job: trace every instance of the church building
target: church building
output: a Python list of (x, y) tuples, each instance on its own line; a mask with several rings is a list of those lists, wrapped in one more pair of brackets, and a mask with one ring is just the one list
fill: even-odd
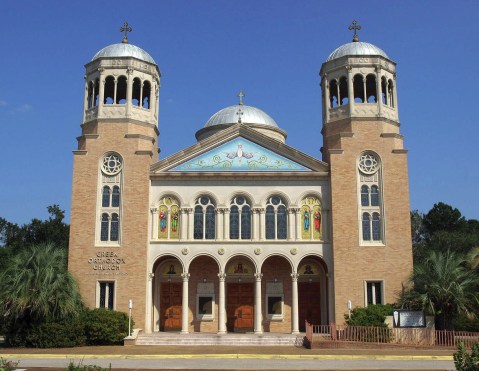
[(412, 270), (412, 257), (407, 158), (400, 129), (396, 83), (396, 64), (380, 47), (358, 40), (354, 21), (354, 40), (335, 49), (324, 62), (320, 70), (322, 130), (317, 119), (310, 131), (323, 141), (321, 160), (288, 146), (280, 118), (276, 121), (264, 111), (244, 103), (244, 94), (240, 92), (238, 103), (220, 110), (198, 124), (196, 143), (166, 158), (158, 159), (160, 71), (156, 62), (146, 51), (129, 43), (126, 34), (130, 29), (125, 22), (123, 42), (107, 46), (95, 54), (86, 65), (83, 119), (74, 158), (69, 257), (69, 269), (77, 280), (86, 305), (128, 312), (129, 299), (133, 302), (132, 313), (137, 327), (148, 333), (174, 331), (183, 333), (208, 332), (298, 333), (305, 330), (305, 321), (315, 324), (343, 323), (349, 306), (393, 303)]

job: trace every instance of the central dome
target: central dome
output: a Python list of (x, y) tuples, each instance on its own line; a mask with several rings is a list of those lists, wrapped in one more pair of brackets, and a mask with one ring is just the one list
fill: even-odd
[(239, 104), (233, 106), (227, 107), (215, 113), (206, 123), (204, 127), (210, 127), (218, 125), (230, 125), (238, 123), (240, 116), (241, 118), (241, 122), (245, 124), (254, 124), (278, 127), (277, 123), (266, 113), (260, 109), (252, 106)]
[(349, 56), (364, 55), (378, 55), (390, 59), (384, 51), (378, 47), (372, 44), (365, 42), (350, 42), (339, 47), (333, 51), (327, 59), (326, 62), (343, 57), (349, 55)]
[(120, 57), (131, 57), (139, 59), (156, 65), (156, 63), (152, 57), (144, 50), (134, 45), (126, 43), (119, 43), (117, 44), (113, 44), (106, 47), (97, 52), (92, 59), (93, 61), (100, 58), (107, 57), (113, 58)]

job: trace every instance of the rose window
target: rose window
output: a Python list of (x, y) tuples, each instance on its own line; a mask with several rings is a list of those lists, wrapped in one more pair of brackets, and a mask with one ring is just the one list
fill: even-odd
[(379, 163), (377, 159), (374, 155), (370, 154), (364, 154), (360, 157), (358, 166), (361, 171), (366, 174), (372, 174), (376, 172), (378, 172), (377, 171), (379, 167)]
[(122, 162), (119, 156), (118, 156), (114, 154), (109, 154), (104, 157), (102, 166), (102, 170), (105, 174), (110, 175), (114, 175), (120, 172), (122, 168)]

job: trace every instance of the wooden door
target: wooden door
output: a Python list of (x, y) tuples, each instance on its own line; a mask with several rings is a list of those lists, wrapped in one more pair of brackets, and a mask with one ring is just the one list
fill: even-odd
[(163, 282), (160, 286), (160, 331), (177, 331), (181, 330), (182, 323), (182, 283)]
[(299, 326), (300, 331), (305, 331), (305, 319), (310, 323), (317, 325), (321, 324), (320, 301), (320, 282), (298, 282), (298, 304)]
[(253, 331), (254, 327), (254, 283), (227, 283), (227, 328), (229, 332), (246, 332)]

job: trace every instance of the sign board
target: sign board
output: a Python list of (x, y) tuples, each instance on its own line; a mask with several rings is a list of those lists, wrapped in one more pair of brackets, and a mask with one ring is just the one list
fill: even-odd
[(425, 315), (423, 311), (418, 311), (399, 309), (395, 309), (393, 312), (393, 326), (396, 328), (409, 328), (422, 327), (426, 327), (426, 320)]

